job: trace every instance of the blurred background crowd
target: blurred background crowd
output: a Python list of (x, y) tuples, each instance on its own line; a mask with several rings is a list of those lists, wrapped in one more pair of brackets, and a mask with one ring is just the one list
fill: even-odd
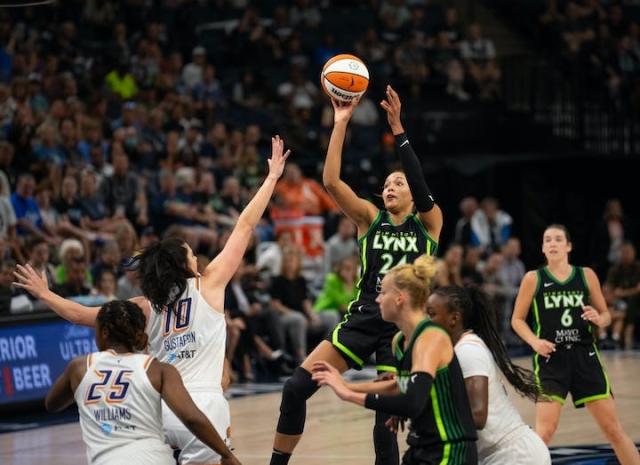
[[(47, 310), (11, 285), (14, 265), (27, 263), (47, 275), (50, 284), (61, 294), (92, 305), (141, 294), (134, 274), (123, 269), (122, 261), (152, 241), (169, 236), (183, 237), (197, 253), (202, 267), (222, 248), (237, 217), (265, 174), (271, 135), (279, 133), (294, 152), (242, 266), (227, 291), (228, 352), (238, 379), (252, 380), (258, 375), (286, 374), (340, 319), (354, 295), (359, 267), (355, 227), (343, 217), (318, 180), (333, 120), (330, 104), (319, 87), (318, 76), (323, 63), (336, 53), (352, 52), (364, 60), (372, 74), (371, 88), (353, 114), (343, 168), (344, 179), (358, 192), (375, 200), (385, 174), (397, 166), (392, 137), (376, 101), (386, 83), (393, 83), (403, 99), (410, 136), (415, 133), (418, 147), (429, 148), (429, 125), (416, 114), (427, 108), (450, 118), (502, 109), (514, 102), (512, 88), (502, 81), (509, 64), (485, 26), (510, 43), (496, 24), (507, 7), (501, 2), (486, 2), (495, 9), (472, 15), (475, 2), (436, 2), (424, 0), (319, 1), (175, 0), (66, 0), (50, 6), (0, 10), (0, 315)], [(572, 76), (581, 76), (620, 117), (639, 109), (640, 51), (637, 2), (598, 0), (536, 2), (528, 26), (537, 51)], [(510, 200), (497, 189), (472, 190), (444, 184), (441, 177), (434, 194), (443, 196), (448, 224), (441, 241), (438, 284), (479, 284), (490, 296), (499, 311), (504, 340), (513, 347), (520, 344), (508, 327), (512, 304), (525, 269), (539, 265), (538, 242), (523, 244), (531, 251), (523, 263), (520, 231), (533, 229), (517, 222), (523, 212), (503, 210), (499, 202)], [(634, 330), (640, 304), (640, 265), (636, 260), (637, 229), (632, 218), (625, 216), (621, 201), (600, 192), (604, 210), (582, 235), (582, 264), (596, 268), (617, 323), (599, 337), (612, 348), (632, 348), (637, 342)], [(439, 175), (427, 167), (428, 181)]]

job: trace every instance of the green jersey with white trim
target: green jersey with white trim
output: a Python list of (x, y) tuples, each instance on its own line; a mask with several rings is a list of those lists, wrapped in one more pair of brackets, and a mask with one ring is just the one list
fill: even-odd
[(411, 263), (422, 254), (435, 255), (437, 248), (437, 243), (428, 234), (424, 226), (415, 214), (408, 215), (402, 224), (398, 225), (393, 224), (386, 210), (380, 210), (366, 233), (359, 240), (360, 256), (362, 266), (358, 283), (356, 300), (351, 303), (350, 310), (357, 309), (361, 310), (360, 306), (376, 305), (375, 300), (380, 290), (381, 282), (385, 274), (392, 268), (402, 264)]
[(590, 294), (583, 267), (572, 266), (571, 274), (566, 280), (560, 281), (545, 267), (536, 270), (537, 278), (537, 288), (532, 300), (530, 316), (534, 332), (539, 338), (547, 340), (556, 344), (568, 345), (577, 344), (592, 344), (594, 340), (591, 324), (582, 318), (583, 306), (590, 304)]

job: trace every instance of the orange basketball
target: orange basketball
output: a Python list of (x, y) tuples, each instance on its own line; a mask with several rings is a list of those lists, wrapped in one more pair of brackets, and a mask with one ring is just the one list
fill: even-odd
[(321, 77), (321, 84), (325, 92), (331, 97), (344, 102), (348, 102), (364, 94), (369, 84), (369, 73), (364, 63), (356, 56), (348, 54), (341, 54), (333, 57), (326, 62), (322, 70)]

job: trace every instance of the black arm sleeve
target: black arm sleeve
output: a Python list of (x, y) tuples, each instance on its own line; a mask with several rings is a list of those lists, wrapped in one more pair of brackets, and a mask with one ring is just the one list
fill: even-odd
[(412, 148), (405, 133), (402, 133), (395, 136), (396, 146), (407, 181), (416, 207), (419, 212), (427, 212), (431, 210), (435, 203), (431, 192), (423, 176), (420, 161)]
[(425, 408), (430, 397), (429, 394), (434, 378), (429, 373), (423, 372), (413, 372), (410, 376), (405, 393), (397, 395), (368, 394), (365, 399), (365, 407), (369, 409), (379, 411), (385, 413), (402, 417), (413, 418), (417, 417)]

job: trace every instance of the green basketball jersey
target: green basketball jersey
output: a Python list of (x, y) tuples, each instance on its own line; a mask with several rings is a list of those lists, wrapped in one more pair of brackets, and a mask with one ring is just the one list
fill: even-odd
[(541, 338), (557, 344), (569, 345), (576, 344), (592, 344), (594, 340), (591, 323), (582, 319), (583, 305), (590, 305), (589, 290), (583, 268), (572, 266), (571, 274), (565, 281), (561, 282), (551, 274), (546, 266), (537, 270), (537, 286), (531, 306), (532, 327), (536, 335)]
[[(438, 369), (430, 392), (425, 392), (424, 396), (429, 396), (430, 400), (424, 410), (416, 417), (412, 417), (407, 441), (410, 446), (421, 447), (427, 447), (439, 444), (443, 445), (463, 441), (474, 441), (477, 437), (463, 376), (458, 360), (454, 353), (453, 360), (446, 366)], [(397, 380), (400, 390), (404, 393), (411, 374), (413, 345), (423, 331), (433, 326), (443, 331), (446, 331), (427, 318), (417, 326), (404, 350), (404, 336), (401, 332), (396, 339), (395, 355), (398, 371)]]
[(401, 225), (393, 225), (387, 211), (381, 209), (366, 233), (359, 240), (360, 255), (362, 266), (359, 280), (357, 284), (358, 293), (355, 301), (351, 303), (350, 309), (357, 308), (361, 305), (376, 305), (375, 300), (380, 290), (381, 282), (385, 274), (392, 268), (401, 264), (411, 263), (422, 254), (435, 255), (437, 248), (437, 242), (432, 239), (419, 219), (415, 214), (407, 216)]

